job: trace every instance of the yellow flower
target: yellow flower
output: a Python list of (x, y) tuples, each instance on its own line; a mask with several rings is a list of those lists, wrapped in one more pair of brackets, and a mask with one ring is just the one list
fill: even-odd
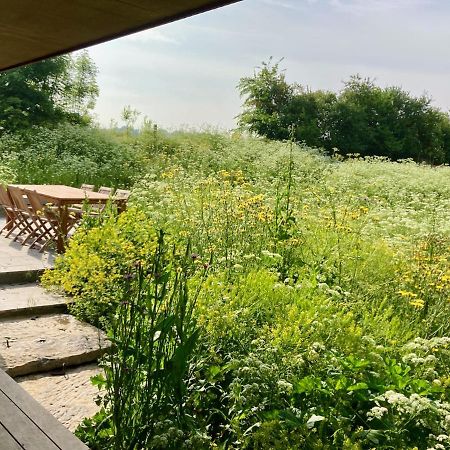
[(425, 306), (425, 302), (421, 299), (415, 299), (417, 300), (410, 301), (410, 305), (416, 308), (421, 309)]
[(401, 290), (397, 291), (397, 293), (401, 295), (403, 297), (412, 297), (417, 296), (417, 295), (409, 291)]

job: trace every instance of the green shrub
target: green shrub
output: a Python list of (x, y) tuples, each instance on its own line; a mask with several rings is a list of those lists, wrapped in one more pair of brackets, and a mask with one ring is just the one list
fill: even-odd
[(17, 182), (25, 184), (61, 184), (78, 186), (82, 183), (120, 187), (129, 186), (134, 176), (139, 172), (140, 164), (131, 150), (124, 146), (116, 143), (99, 130), (87, 127), (64, 124), (53, 128), (35, 127), (21, 133), (2, 135), (0, 139), (0, 154), (12, 154), (14, 158), (12, 166), (17, 175)]
[(71, 240), (68, 248), (64, 256), (58, 257), (55, 263), (55, 270), (45, 272), (42, 278), (42, 283), (47, 286), (60, 288), (76, 300), (71, 307), (71, 311), (82, 319), (97, 325), (106, 326), (115, 310), (122, 295), (123, 278), (134, 264), (149, 261), (157, 245), (157, 233), (141, 211), (131, 208), (118, 216), (114, 214), (102, 216), (98, 221), (94, 220), (86, 223), (80, 228)]
[(2, 154), (2, 159), (0, 165), (0, 184), (5, 185), (15, 181), (16, 175), (14, 168), (16, 165), (14, 158), (14, 156), (8, 153)]

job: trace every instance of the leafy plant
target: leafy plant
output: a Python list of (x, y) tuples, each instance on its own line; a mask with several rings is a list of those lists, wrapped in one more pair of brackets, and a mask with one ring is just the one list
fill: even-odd
[(103, 374), (95, 377), (93, 382), (106, 391), (99, 399), (102, 409), (93, 419), (86, 421), (77, 433), (93, 448), (114, 449), (167, 448), (165, 449), (197, 448), (186, 443), (191, 437), (195, 443), (195, 432), (189, 436), (194, 418), (185, 407), (187, 373), (200, 330), (197, 326), (193, 314), (197, 293), (189, 290), (188, 281), (194, 274), (189, 246), (184, 256), (178, 255), (168, 247), (164, 240), (164, 235), (160, 231), (154, 253), (144, 261), (139, 260), (129, 268), (121, 281), (122, 287), (117, 308), (108, 328), (112, 347), (102, 364)]

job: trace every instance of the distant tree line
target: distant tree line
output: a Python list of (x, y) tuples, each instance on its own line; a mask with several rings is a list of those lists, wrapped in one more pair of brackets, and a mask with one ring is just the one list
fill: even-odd
[(240, 126), (258, 135), (277, 140), (289, 139), (291, 125), (294, 126), (296, 140), (304, 142), (309, 146), (322, 148), (331, 153), (370, 155), (386, 156), (394, 160), (411, 158), (416, 161), (437, 164), (450, 163), (450, 116), (431, 105), (431, 100), (428, 96), (414, 97), (398, 87), (380, 88), (371, 79), (353, 76), (344, 84), (344, 88), (338, 94), (327, 91), (313, 91), (295, 83), (289, 85), (278, 63), (274, 64), (269, 60), (258, 69), (252, 77), (241, 78), (238, 88), (243, 99), (243, 111), (238, 118)]

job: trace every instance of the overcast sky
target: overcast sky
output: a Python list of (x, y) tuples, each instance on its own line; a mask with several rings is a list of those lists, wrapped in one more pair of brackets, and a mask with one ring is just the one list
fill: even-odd
[(108, 126), (111, 119), (120, 120), (120, 113), (125, 105), (130, 105), (161, 126), (172, 129), (181, 126), (201, 127), (208, 125), (225, 129), (233, 128), (241, 103), (236, 87), (241, 76), (252, 75), (256, 67), (271, 56), (276, 60), (285, 57), (281, 64), (289, 82), (298, 82), (313, 89), (324, 89), (336, 91), (342, 88), (342, 81), (357, 73), (374, 78), (380, 86), (397, 85), (417, 96), (427, 92), (434, 100), (434, 104), (448, 112), (450, 107), (450, 1), (444, 0), (244, 0), (238, 3), (170, 24), (93, 47), (88, 51), (99, 68), (98, 80), (100, 92), (95, 113), (101, 125)]

